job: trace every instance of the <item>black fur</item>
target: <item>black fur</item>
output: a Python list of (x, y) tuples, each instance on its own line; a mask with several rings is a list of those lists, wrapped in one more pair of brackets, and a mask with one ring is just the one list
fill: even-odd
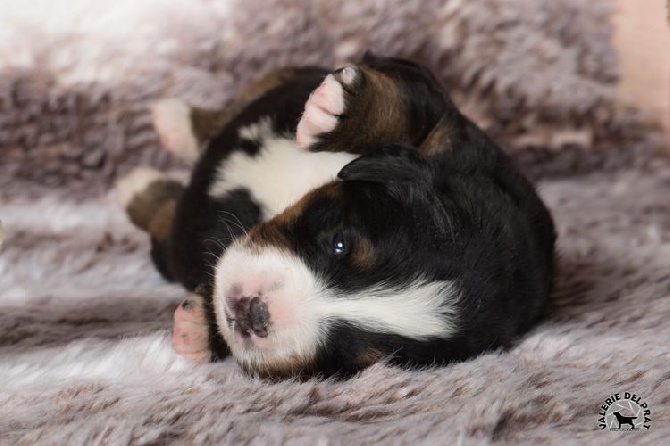
[(259, 147), (256, 141), (239, 138), (241, 127), (258, 122), (263, 118), (271, 117), (272, 128), (277, 133), (291, 135), (294, 131), (310, 93), (318, 86), (329, 71), (314, 67), (296, 69), (296, 74), (279, 88), (269, 91), (253, 102), (229, 123), (221, 131), (209, 144), (192, 172), (191, 179), (180, 200), (177, 208), (171, 238), (167, 241), (168, 246), (153, 249), (166, 255), (165, 259), (154, 259), (157, 265), (167, 264), (168, 268), (158, 267), (167, 279), (181, 282), (188, 290), (193, 291), (201, 284), (212, 285), (213, 268), (217, 260), (233, 238), (241, 235), (262, 219), (259, 206), (245, 189), (234, 191), (219, 200), (208, 195), (209, 188), (214, 180), (217, 168), (232, 154), (239, 150), (251, 155), (258, 154)]
[[(515, 171), (505, 156), (478, 132), (461, 142), (461, 149), (433, 157), (423, 157), (412, 147), (396, 145), (388, 146), (373, 154), (360, 157), (341, 170), (342, 194), (336, 197), (324, 194), (310, 201), (296, 221), (279, 227), (297, 253), (330, 288), (346, 292), (365, 290), (376, 283), (401, 288), (421, 277), (427, 281), (455, 281), (459, 290), (457, 334), (446, 339), (418, 340), (395, 335), (367, 332), (349, 325), (345, 320), (337, 322), (314, 366), (314, 372), (329, 374), (360, 369), (360, 354), (371, 348), (391, 356), (394, 363), (410, 365), (440, 364), (467, 358), (487, 350), (509, 346), (516, 337), (529, 329), (543, 313), (552, 287), (554, 231), (550, 216), (528, 182)], [(344, 240), (350, 252), (362, 238), (371, 241), (376, 253), (375, 263), (363, 269), (349, 262), (346, 256), (334, 256), (332, 240)]]
[[(430, 281), (455, 280), (461, 293), (458, 305), (458, 332), (448, 339), (419, 340), (363, 331), (344, 321), (336, 321), (323, 348), (307, 373), (353, 373), (368, 364), (359, 358), (370, 350), (391, 356), (395, 363), (409, 365), (440, 364), (464, 359), (491, 349), (509, 346), (516, 337), (529, 329), (544, 312), (552, 287), (555, 234), (551, 216), (528, 180), (519, 173), (506, 155), (477, 127), (456, 109), (445, 91), (426, 68), (405, 61), (367, 56), (362, 63), (396, 80), (407, 104), (408, 138), (392, 143), (374, 144), (368, 140), (365, 153), (339, 172), (341, 193), (336, 196), (316, 193), (297, 219), (277, 227), (314, 272), (327, 280), (329, 287), (346, 292), (368, 288), (381, 281), (391, 287), (403, 287), (420, 277)], [(262, 222), (260, 208), (244, 189), (233, 192), (223, 199), (212, 199), (207, 194), (218, 166), (236, 149), (252, 153), (259, 148), (251, 142), (239, 141), (238, 129), (272, 115), (275, 132), (293, 133), (310, 92), (319, 85), (327, 71), (310, 67), (282, 86), (265, 94), (225, 127), (210, 144), (193, 171), (191, 180), (179, 203), (169, 244), (157, 251), (166, 257), (155, 262), (171, 277), (192, 291), (202, 284), (212, 286), (213, 266), (232, 240)], [(365, 267), (351, 263), (351, 250), (363, 239), (371, 241), (375, 254), (374, 263)], [(419, 148), (436, 126), (445, 126), (447, 137), (441, 142), (443, 150), (431, 155), (421, 154)], [(211, 345), (215, 359), (228, 353), (226, 346), (211, 328)], [(345, 251), (333, 256), (333, 240), (344, 241)], [(314, 150), (328, 150), (322, 140)]]

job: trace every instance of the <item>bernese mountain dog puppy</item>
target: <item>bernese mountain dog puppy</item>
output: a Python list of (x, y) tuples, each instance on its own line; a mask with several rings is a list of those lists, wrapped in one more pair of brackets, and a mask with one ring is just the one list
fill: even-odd
[[(444, 88), (424, 66), (401, 59), (367, 55), (358, 63), (331, 72), (318, 68), (290, 68), (263, 80), (228, 114), (205, 113), (174, 104), (156, 108), (157, 127), (168, 146), (189, 146), (185, 158), (196, 160), (188, 186), (153, 174), (136, 174), (121, 184), (130, 219), (151, 234), (153, 259), (164, 277), (180, 282), (193, 294), (176, 310), (173, 342), (177, 350), (194, 361), (217, 360), (231, 353), (243, 369), (265, 377), (350, 375), (382, 359), (404, 366), (426, 366), (463, 360), (488, 350), (507, 347), (543, 315), (553, 284), (555, 232), (550, 214), (533, 187), (497, 145), (455, 107)], [(211, 122), (210, 131), (199, 131), (204, 121)]]

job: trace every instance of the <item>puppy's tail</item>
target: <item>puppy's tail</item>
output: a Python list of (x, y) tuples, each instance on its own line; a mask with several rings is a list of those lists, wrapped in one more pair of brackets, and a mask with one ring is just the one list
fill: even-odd
[(117, 182), (116, 191), (117, 200), (125, 210), (130, 221), (140, 229), (149, 233), (151, 241), (151, 256), (159, 272), (168, 280), (174, 279), (170, 266), (170, 238), (175, 215), (176, 205), (184, 190), (183, 184), (153, 169), (141, 167), (136, 169)]

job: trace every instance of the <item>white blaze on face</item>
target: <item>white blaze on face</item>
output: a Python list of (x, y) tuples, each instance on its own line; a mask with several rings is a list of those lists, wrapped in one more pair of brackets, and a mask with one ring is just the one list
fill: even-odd
[[(312, 273), (303, 264), (293, 257), (276, 249), (266, 249), (260, 255), (237, 244), (233, 244), (217, 264), (215, 281), (214, 304), (218, 327), (237, 360), (246, 365), (290, 362), (297, 358), (311, 358), (325, 338), (325, 326), (319, 323), (319, 317), (313, 308), (323, 292), (320, 285)], [(260, 296), (267, 303), (270, 320), (267, 338), (243, 338), (228, 325), (227, 316), (235, 314), (229, 305), (232, 299), (244, 297)]]
[[(219, 329), (238, 361), (250, 368), (265, 364), (286, 364), (296, 360), (312, 358), (326, 341), (331, 322), (343, 321), (364, 330), (380, 333), (393, 334), (415, 339), (448, 338), (456, 331), (458, 290), (453, 282), (443, 281), (429, 282), (418, 280), (401, 289), (390, 289), (381, 284), (353, 293), (336, 293), (328, 288), (324, 281), (315, 275), (300, 258), (287, 251), (272, 247), (254, 248), (250, 249), (238, 242), (230, 247), (217, 265), (214, 304)], [(267, 303), (270, 320), (267, 339), (256, 337), (244, 338), (229, 327), (226, 316), (234, 315), (229, 303), (236, 298), (260, 296)]]

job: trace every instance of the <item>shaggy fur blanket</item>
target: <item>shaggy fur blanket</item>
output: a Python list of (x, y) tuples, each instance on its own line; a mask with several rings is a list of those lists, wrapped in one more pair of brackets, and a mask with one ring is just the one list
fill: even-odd
[[(0, 255), (0, 444), (452, 444), (516, 443), (663, 444), (670, 436), (670, 165), (652, 155), (659, 140), (640, 114), (616, 102), (616, 61), (609, 44), (608, 10), (605, 1), (559, 0), (384, 0), (380, 1), (308, 0), (119, 0), (115, 2), (34, 0), (0, 3), (0, 216), (6, 237)], [(555, 216), (559, 233), (559, 271), (551, 316), (507, 352), (492, 352), (445, 368), (409, 371), (378, 364), (347, 381), (267, 382), (244, 374), (232, 361), (192, 367), (174, 354), (169, 343), (172, 314), (184, 291), (161, 280), (149, 262), (147, 239), (130, 225), (113, 201), (110, 186), (116, 177), (139, 163), (178, 169), (180, 164), (158, 148), (146, 105), (160, 97), (181, 96), (196, 105), (225, 106), (243, 83), (285, 63), (334, 65), (358, 56), (365, 48), (425, 61), (452, 91), (457, 102), (508, 150), (534, 178)], [(613, 404), (625, 415), (642, 415), (624, 394), (636, 394), (652, 420), (636, 431), (600, 430), (601, 407), (613, 394), (621, 395)]]

